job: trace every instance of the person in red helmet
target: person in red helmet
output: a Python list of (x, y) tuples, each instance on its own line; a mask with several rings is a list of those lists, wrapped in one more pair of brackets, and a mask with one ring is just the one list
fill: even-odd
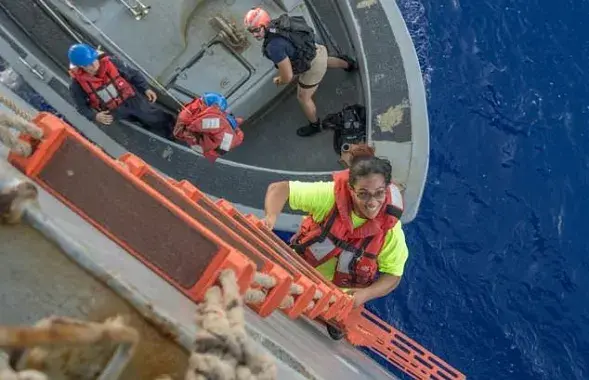
[(270, 14), (260, 7), (249, 10), (244, 18), (244, 27), (258, 40), (263, 40), (262, 52), (264, 56), (272, 61), (279, 70), (279, 75), (274, 78), (274, 84), (279, 85), (289, 84), (297, 75), (298, 90), (297, 97), (309, 124), (298, 129), (297, 134), (304, 137), (313, 135), (321, 131), (321, 122), (317, 115), (317, 112), (313, 97), (328, 68), (339, 68), (349, 72), (357, 70), (357, 62), (348, 56), (330, 57), (325, 46), (316, 43), (313, 29), (308, 25), (303, 17), (283, 15), (276, 19), (271, 19)]

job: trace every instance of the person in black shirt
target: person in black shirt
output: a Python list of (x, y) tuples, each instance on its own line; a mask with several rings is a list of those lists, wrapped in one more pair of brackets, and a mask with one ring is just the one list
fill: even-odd
[(300, 136), (310, 136), (321, 131), (321, 122), (317, 115), (317, 112), (313, 97), (328, 68), (339, 68), (350, 72), (357, 69), (357, 63), (349, 56), (330, 57), (325, 46), (315, 43), (313, 29), (308, 26), (302, 17), (290, 17), (285, 14), (276, 19), (272, 20), (267, 12), (261, 8), (254, 8), (247, 13), (244, 19), (245, 28), (257, 39), (264, 41), (263, 48), (263, 54), (275, 64), (279, 71), (279, 75), (274, 78), (274, 84), (281, 85), (289, 83), (297, 76), (297, 97), (309, 124), (298, 129), (296, 133)]

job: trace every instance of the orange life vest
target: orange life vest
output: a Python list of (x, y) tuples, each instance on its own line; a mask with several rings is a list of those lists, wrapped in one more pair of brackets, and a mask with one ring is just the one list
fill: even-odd
[[(239, 126), (233, 129), (227, 118), (227, 113), (223, 111), (216, 105), (207, 106), (200, 98), (196, 98), (190, 103), (179, 113), (174, 130), (174, 137), (187, 143), (192, 149), (201, 153), (208, 159), (213, 162), (218, 158), (232, 149), (240, 145), (243, 141), (244, 135)], [(242, 119), (237, 119), (238, 125), (241, 124)]]
[(120, 75), (119, 71), (109, 58), (105, 56), (99, 59), (100, 65), (96, 75), (92, 75), (80, 68), (75, 68), (70, 70), (70, 74), (80, 85), (89, 98), (89, 106), (94, 109), (99, 111), (112, 110), (117, 108), (127, 99), (135, 95), (135, 91), (132, 85)]
[(293, 247), (309, 264), (316, 267), (337, 256), (338, 260), (333, 283), (339, 287), (367, 287), (375, 280), (378, 269), (377, 259), (389, 230), (395, 226), (403, 213), (403, 202), (401, 192), (395, 184), (390, 184), (383, 206), (376, 218), (367, 221), (361, 226), (354, 229), (351, 217), (352, 209), (352, 199), (348, 186), (349, 170), (334, 173), (335, 189), (335, 205), (323, 222), (317, 224), (311, 216), (306, 217), (294, 241)]

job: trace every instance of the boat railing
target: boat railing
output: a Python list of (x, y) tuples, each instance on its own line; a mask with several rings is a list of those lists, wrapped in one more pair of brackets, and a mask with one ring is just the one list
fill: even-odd
[(353, 308), (353, 299), (324, 278), (252, 215), (244, 215), (224, 199), (213, 201), (202, 193), (193, 183), (166, 178), (139, 158), (129, 153), (114, 159), (88, 141), (72, 127), (52, 114), (41, 112), (30, 121), (44, 132), (40, 141), (22, 131), (18, 138), (33, 148), (28, 158), (13, 152), (9, 156), (10, 163), (145, 265), (196, 303), (203, 302), (207, 289), (219, 282), (219, 274), (228, 268), (234, 272), (240, 293), (250, 308), (264, 318), (275, 312), (281, 312), (291, 318), (306, 318), (340, 326), (345, 331), (348, 342), (354, 345), (367, 347), (412, 377), (418, 379), (465, 379), (464, 375), (394, 328), (363, 308)]

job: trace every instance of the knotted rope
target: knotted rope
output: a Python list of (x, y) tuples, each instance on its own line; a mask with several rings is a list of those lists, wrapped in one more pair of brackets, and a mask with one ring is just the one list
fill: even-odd
[(5, 224), (14, 224), (19, 223), (25, 210), (27, 205), (37, 201), (38, 191), (36, 187), (31, 183), (17, 180), (13, 180), (12, 183), (5, 183), (0, 188), (0, 223)]
[(31, 370), (25, 370), (18, 372), (14, 371), (8, 364), (8, 358), (3, 359), (0, 353), (0, 380), (48, 380), (47, 376), (39, 371)]
[(268, 380), (276, 378), (276, 369), (270, 357), (257, 353), (253, 344), (248, 338), (245, 329), (243, 302), (239, 294), (235, 273), (230, 270), (224, 270), (219, 277), (220, 286), (213, 286), (206, 292), (205, 301), (198, 306), (196, 319), (196, 323), (199, 328), (195, 341), (194, 351), (190, 357), (186, 380), (205, 380), (209, 379), (238, 380)]
[(31, 121), (34, 117), (34, 116), (19, 108), (13, 100), (1, 94), (0, 95), (0, 103), (4, 104), (5, 106), (11, 110), (17, 115), (23, 119), (27, 121)]
[(0, 143), (4, 144), (9, 150), (19, 155), (26, 157), (30, 156), (32, 152), (32, 148), (31, 145), (19, 139), (11, 130), (12, 129), (28, 134), (35, 139), (40, 140), (43, 136), (43, 131), (38, 127), (29, 121), (26, 120), (19, 116), (9, 114), (4, 112), (0, 112)]
[(63, 317), (53, 317), (41, 320), (34, 327), (0, 327), (0, 348), (14, 350), (11, 364), (16, 370), (7, 367), (0, 371), (0, 380), (25, 379), (38, 380), (62, 376), (69, 379), (90, 379), (105, 380), (118, 378), (125, 368), (132, 355), (139, 340), (139, 333), (125, 324), (122, 317), (108, 318), (104, 323), (87, 322)]

